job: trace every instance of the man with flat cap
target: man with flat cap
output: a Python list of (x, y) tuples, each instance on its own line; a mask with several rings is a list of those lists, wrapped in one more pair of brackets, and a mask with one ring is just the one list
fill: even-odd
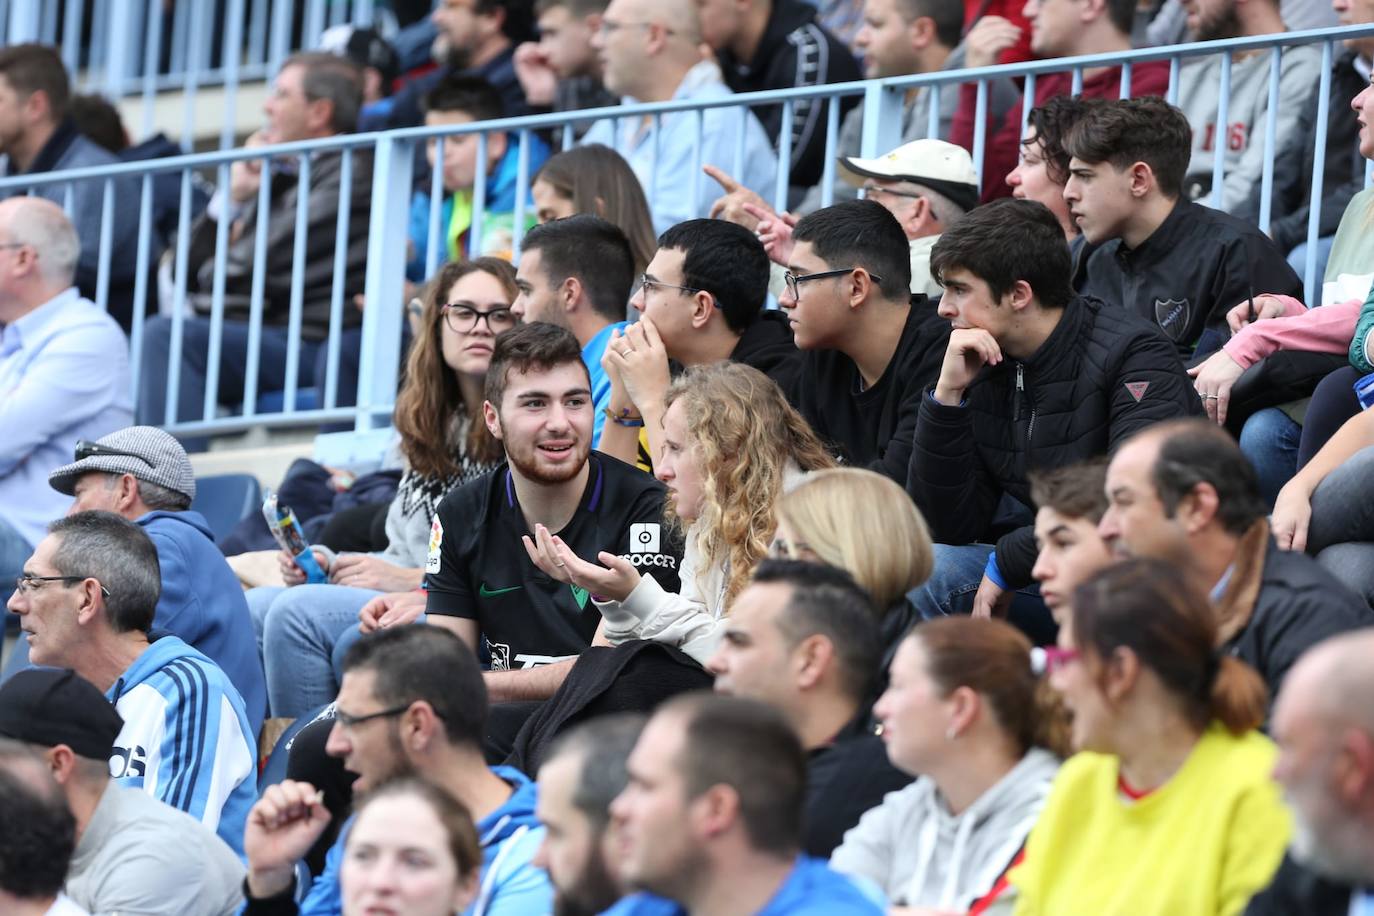
[(133, 425), (93, 441), (82, 440), (76, 447), (74, 461), (51, 472), (48, 483), (59, 492), (75, 498), (66, 514), (90, 510), (111, 511), (141, 526), (156, 548), (161, 574), (161, 594), (155, 612), (153, 630), (171, 633), (210, 658), (225, 672), (243, 698), (254, 736), (260, 731), (267, 705), (265, 678), (244, 593), (239, 582), (216, 545), (206, 519), (189, 508), (196, 494), (195, 475), (185, 450), (175, 437), (155, 427)]
[(75, 820), (77, 843), (66, 878), (66, 894), (90, 913), (150, 914), (175, 912), (179, 916), (225, 916), (238, 910), (244, 866), (226, 844), (194, 818), (145, 793), (111, 783), (109, 760), (111, 749), (124, 724), (120, 715), (97, 688), (69, 669), (34, 669), (20, 672), (0, 688), (0, 737), (12, 740), (0, 744), (0, 769), (13, 769), (15, 742), (47, 766)]

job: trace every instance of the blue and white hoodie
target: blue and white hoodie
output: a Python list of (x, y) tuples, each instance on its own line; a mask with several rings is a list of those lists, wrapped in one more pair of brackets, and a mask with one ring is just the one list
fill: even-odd
[(245, 819), (256, 798), (256, 762), (255, 749), (243, 700), (225, 674), (215, 663), (176, 636), (166, 635), (153, 641), (106, 693), (126, 723), (115, 742), (110, 761), (111, 775), (119, 784), (142, 790), (205, 823), (242, 858)]
[[(483, 854), (483, 863), (478, 897), (463, 916), (526, 916), (551, 913), (553, 908), (553, 889), (546, 872), (531, 862), (543, 839), (545, 830), (536, 818), (537, 785), (517, 769), (498, 765), (491, 770), (515, 790), (506, 803), (475, 825)], [(299, 909), (300, 916), (339, 916), (342, 908), (339, 875), (345, 842), (353, 820), (349, 818), (327, 855), (325, 867)]]

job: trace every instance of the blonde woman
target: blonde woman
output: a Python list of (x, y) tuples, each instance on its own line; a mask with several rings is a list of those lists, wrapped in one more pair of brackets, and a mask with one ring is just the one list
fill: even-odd
[(549, 576), (589, 591), (603, 614), (606, 638), (614, 645), (631, 639), (647, 639), (674, 645), (702, 664), (717, 647), (720, 620), (766, 553), (776, 525), (775, 507), (784, 490), (800, 481), (804, 473), (833, 467), (834, 463), (804, 419), (786, 401), (776, 383), (757, 370), (743, 364), (723, 362), (689, 369), (666, 391), (662, 451), (655, 463), (655, 475), (669, 488), (668, 516), (685, 542), (680, 593), (665, 592), (651, 576), (642, 576), (629, 560), (603, 552), (597, 559), (603, 566), (577, 557), (559, 538), (538, 527), (536, 542), (525, 540), (532, 559)]
[(928, 579), (933, 569), (933, 548), (927, 524), (903, 488), (884, 475), (864, 469), (848, 468), (818, 472), (782, 497), (777, 508), (778, 523), (771, 551), (776, 555), (819, 562), (844, 569), (869, 593), (874, 605), (882, 611), (882, 635), (887, 650), (884, 663), (885, 670), (901, 638), (915, 621), (914, 611), (905, 595)]

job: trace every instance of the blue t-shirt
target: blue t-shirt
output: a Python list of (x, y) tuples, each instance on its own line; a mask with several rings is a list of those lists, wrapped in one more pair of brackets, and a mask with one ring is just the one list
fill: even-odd
[[(795, 866), (784, 883), (764, 907), (759, 910), (757, 916), (880, 916), (885, 912), (882, 900), (876, 900), (845, 876), (830, 869), (825, 861), (799, 855)], [(623, 899), (605, 912), (602, 916), (686, 916), (687, 910), (676, 902), (647, 893), (641, 893)]]
[(613, 333), (626, 327), (628, 323), (623, 321), (608, 325), (588, 342), (582, 350), (582, 358), (589, 372), (594, 411), (594, 427), (592, 447), (598, 447), (600, 437), (605, 420), (604, 409), (608, 406), (611, 387), (611, 382), (601, 365), (601, 360)]

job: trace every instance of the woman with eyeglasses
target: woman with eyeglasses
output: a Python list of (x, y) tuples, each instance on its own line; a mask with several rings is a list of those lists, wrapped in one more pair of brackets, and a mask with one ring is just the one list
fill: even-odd
[(410, 591), (421, 586), (435, 508), (448, 492), (493, 468), (502, 458), (501, 444), (492, 437), (482, 417), (483, 389), (496, 335), (517, 324), (510, 307), (517, 293), (513, 268), (502, 259), (485, 257), (445, 264), (428, 285), (393, 417), (405, 470), (385, 518), (388, 547), (383, 552), (334, 554), (320, 547), (313, 550), (330, 583), (307, 585), (293, 558), (283, 552), (279, 562), (287, 587), (254, 588), (247, 593), (266, 669), (271, 716), (297, 717), (333, 700), (338, 686), (330, 656), (340, 635), (358, 622), (361, 609), (378, 594)]
[[(478, 895), (483, 856), (469, 809), (441, 789), (417, 777), (400, 777), (373, 790), (360, 805), (346, 835), (339, 875), (343, 916), (384, 913), (393, 916), (451, 916), (469, 911)], [(270, 787), (249, 815), (244, 837), (248, 868), (245, 916), (277, 916), (299, 912), (290, 895), (254, 897), (254, 888), (275, 877), (262, 863), (284, 858), (282, 850), (307, 850), (331, 819), (313, 785), (288, 780)]]
[(778, 556), (819, 562), (847, 570), (870, 595), (875, 606), (883, 611), (882, 632), (885, 645), (884, 670), (888, 668), (903, 636), (916, 621), (915, 612), (905, 595), (928, 579), (933, 569), (933, 547), (926, 522), (902, 487), (881, 473), (857, 468), (843, 468), (818, 472), (782, 497), (777, 508), (778, 523), (771, 551)]
[(889, 794), (848, 832), (829, 860), (833, 869), (876, 882), (894, 907), (916, 907), (963, 913), (992, 890), (1014, 859), (1044, 805), (1067, 742), (1064, 716), (1048, 687), (1033, 670), (1031, 642), (1010, 624), (997, 620), (949, 617), (920, 624), (902, 641), (890, 671), (890, 682), (874, 709), (891, 764), (920, 780)]
[(1176, 566), (1137, 558), (1106, 568), (1074, 591), (1071, 616), (1059, 633), (1059, 649), (1050, 652), (1051, 681), (1072, 715), (1072, 743), (1078, 753), (1063, 765), (1042, 815), (1027, 840), (1023, 861), (1009, 875), (1017, 915), (1227, 916), (1242, 912), (1251, 896), (1269, 883), (1283, 856), (1292, 826), (1271, 773), (1277, 756), (1273, 742), (1257, 731), (1266, 716), (1266, 688), (1257, 673), (1232, 655), (1216, 653), (1217, 616), (1207, 597), (1179, 577)]
[(834, 462), (803, 418), (787, 402), (777, 384), (759, 371), (739, 363), (722, 362), (688, 369), (669, 388), (664, 399), (663, 448), (654, 473), (669, 489), (667, 514), (685, 540), (680, 593), (665, 592), (651, 576), (642, 575), (628, 559), (603, 553), (593, 561), (576, 556), (561, 540), (538, 525), (535, 540), (525, 539), (532, 560), (549, 576), (590, 591), (602, 612), (606, 636), (613, 645), (637, 638), (672, 644), (703, 665), (718, 643), (721, 619), (766, 552), (775, 526), (775, 508), (782, 493), (809, 472), (833, 467)]

